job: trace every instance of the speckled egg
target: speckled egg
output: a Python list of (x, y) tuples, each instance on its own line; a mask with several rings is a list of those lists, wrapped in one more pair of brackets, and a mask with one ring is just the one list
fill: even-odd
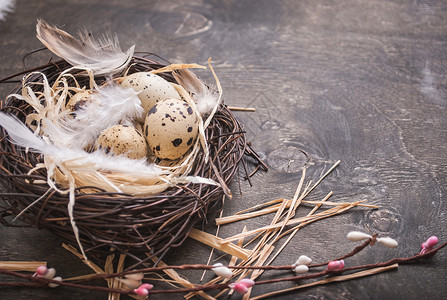
[(66, 109), (70, 111), (70, 116), (75, 117), (77, 111), (92, 101), (92, 100), (91, 96), (95, 93), (90, 90), (84, 90), (86, 91), (79, 92), (73, 95), (70, 99), (66, 105)]
[(123, 78), (121, 82), (121, 86), (128, 88), (132, 87), (137, 93), (138, 91), (138, 96), (142, 103), (145, 113), (142, 118), (137, 121), (144, 122), (144, 117), (147, 113), (155, 104), (168, 98), (180, 98), (179, 94), (175, 89), (168, 81), (157, 75), (147, 72), (139, 72), (127, 76)]
[(134, 127), (125, 125), (116, 125), (106, 129), (101, 133), (96, 142), (96, 149), (101, 150), (101, 149), (108, 153), (115, 155), (124, 155), (131, 159), (140, 159), (146, 157), (148, 150), (146, 141), (143, 135), (138, 131)]
[(174, 160), (183, 156), (193, 145), (198, 133), (198, 127), (199, 121), (192, 109), (186, 102), (176, 99), (168, 99), (154, 105), (147, 114), (144, 125), (144, 133), (150, 149), (157, 158)]

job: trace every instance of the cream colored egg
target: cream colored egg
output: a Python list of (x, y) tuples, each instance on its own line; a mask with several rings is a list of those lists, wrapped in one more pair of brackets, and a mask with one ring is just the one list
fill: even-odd
[(141, 102), (145, 112), (142, 118), (137, 121), (144, 122), (144, 117), (147, 113), (155, 104), (168, 98), (181, 98), (173, 86), (166, 80), (159, 76), (148, 72), (138, 72), (124, 77), (120, 84), (124, 87), (128, 88), (132, 88), (136, 91)]
[(92, 102), (92, 98), (91, 96), (95, 93), (90, 90), (84, 90), (86, 91), (79, 92), (73, 95), (70, 99), (66, 105), (66, 109), (70, 111), (70, 116), (75, 117), (76, 113), (79, 109), (81, 109), (87, 105), (88, 104)]
[(108, 153), (115, 155), (124, 155), (131, 159), (140, 159), (146, 157), (148, 150), (146, 141), (142, 134), (135, 129), (134, 127), (125, 125), (116, 125), (106, 129), (101, 133), (96, 142), (96, 149), (101, 150), (101, 149)]
[(192, 109), (186, 102), (176, 99), (168, 99), (154, 105), (147, 114), (144, 126), (144, 133), (150, 149), (158, 158), (165, 159), (169, 159), (173, 160), (182, 157), (193, 145), (198, 133), (198, 127), (199, 121)]

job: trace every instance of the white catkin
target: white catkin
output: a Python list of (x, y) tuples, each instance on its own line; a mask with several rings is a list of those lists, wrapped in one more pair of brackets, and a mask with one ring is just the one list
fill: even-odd
[(295, 263), (294, 265), (298, 266), (299, 265), (309, 265), (312, 261), (312, 259), (305, 255), (301, 255)]
[(347, 238), (351, 241), (361, 241), (367, 239), (371, 239), (372, 237), (371, 235), (361, 232), (356, 231), (352, 231), (347, 234)]
[(135, 289), (139, 287), (142, 283), (142, 281), (140, 280), (129, 279), (125, 278), (126, 279), (116, 279), (119, 281), (123, 283), (129, 288), (131, 289)]
[(56, 273), (56, 270), (53, 268), (49, 268), (46, 273), (45, 273), (43, 277), (47, 279), (53, 279)]
[(308, 266), (304, 265), (297, 265), (299, 266), (295, 267), (294, 271), (298, 274), (303, 274), (308, 272), (309, 270)]
[(128, 274), (123, 277), (125, 277), (132, 280), (142, 280), (144, 277), (144, 273), (135, 273), (131, 274)]
[(224, 266), (220, 263), (215, 263), (217, 264), (214, 264), (212, 269), (216, 275), (221, 277), (224, 278), (231, 278), (233, 275), (233, 273), (229, 268)]
[(389, 248), (394, 248), (398, 247), (398, 242), (395, 240), (389, 237), (384, 237), (382, 238), (377, 238), (377, 242), (378, 242), (385, 246)]
[[(51, 288), (55, 288), (59, 286), (59, 284), (54, 283), (50, 283), (47, 285)], [(61, 282), (62, 281), (62, 277), (58, 276), (59, 277), (54, 277), (53, 280)]]

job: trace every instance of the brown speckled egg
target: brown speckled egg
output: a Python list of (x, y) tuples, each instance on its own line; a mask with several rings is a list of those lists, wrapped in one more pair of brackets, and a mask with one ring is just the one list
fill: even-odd
[(186, 102), (176, 99), (168, 99), (154, 105), (147, 114), (144, 126), (144, 133), (150, 149), (158, 158), (165, 159), (169, 159), (173, 160), (182, 157), (193, 145), (198, 133), (198, 127), (199, 121), (192, 109)]
[(145, 112), (142, 118), (137, 121), (144, 122), (144, 117), (147, 113), (155, 104), (168, 98), (181, 98), (173, 86), (166, 80), (159, 76), (148, 72), (138, 72), (124, 77), (121, 83), (121, 86), (128, 88), (132, 87), (138, 94), (139, 99), (141, 100), (141, 104)]
[(91, 96), (95, 93), (89, 90), (84, 90), (86, 91), (79, 92), (73, 95), (70, 99), (66, 105), (66, 109), (70, 111), (70, 116), (75, 117), (77, 111), (87, 104), (91, 102), (92, 100)]
[(134, 127), (125, 125), (116, 125), (106, 129), (101, 133), (96, 142), (96, 149), (101, 150), (101, 149), (108, 153), (115, 155), (124, 155), (131, 159), (140, 159), (146, 157), (148, 150), (146, 141), (143, 135), (138, 131)]

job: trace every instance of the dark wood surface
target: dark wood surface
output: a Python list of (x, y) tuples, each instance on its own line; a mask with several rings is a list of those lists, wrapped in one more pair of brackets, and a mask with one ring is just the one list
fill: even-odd
[[(234, 199), (225, 202), (224, 215), (281, 197), (291, 198), (299, 181), (302, 167), (308, 168), (308, 179), (315, 180), (338, 159), (342, 163), (309, 198), (317, 201), (330, 191), (334, 191), (333, 201), (351, 201), (367, 199), (369, 203), (379, 205), (379, 210), (358, 209), (308, 226), (299, 232), (274, 264), (291, 264), (301, 253), (321, 262), (348, 252), (354, 245), (346, 241), (345, 234), (354, 229), (394, 237), (401, 245), (393, 251), (376, 245), (346, 262), (351, 265), (382, 261), (395, 257), (409, 256), (419, 251), (420, 245), (428, 236), (435, 234), (443, 241), (447, 240), (446, 201), (447, 117), (447, 2), (430, 0), (404, 1), (363, 0), (359, 1), (115, 1), (84, 0), (70, 1), (19, 1), (0, 23), (0, 77), (21, 71), (22, 56), (42, 45), (35, 37), (35, 19), (41, 18), (74, 34), (84, 26), (97, 35), (109, 30), (117, 33), (124, 50), (136, 43), (136, 51), (152, 51), (172, 61), (205, 63), (210, 56), (223, 87), (227, 105), (256, 107), (256, 113), (236, 113), (245, 126), (249, 139), (271, 168), (268, 173), (258, 173), (253, 179), (253, 187), (241, 181), (242, 195), (237, 184), (232, 184)], [(443, 251), (423, 264), (401, 266), (398, 270), (358, 280), (319, 287), (281, 296), (276, 299), (442, 299), (447, 295), (447, 252)], [(90, 271), (73, 256), (61, 247), (62, 240), (47, 231), (34, 228), (2, 227), (0, 231), (0, 260), (45, 260), (64, 277), (85, 274)], [(0, 288), (0, 299), (106, 299), (106, 294), (70, 289), (43, 290)], [(168, 264), (205, 263), (210, 249), (188, 239), (182, 248), (173, 250), (165, 260)], [(220, 235), (224, 237), (240, 232), (245, 224), (249, 230), (269, 223), (269, 216), (222, 227)], [(290, 286), (290, 283), (256, 287), (253, 295)], [(29, 67), (48, 61), (47, 52), (38, 54), (26, 61)], [(4, 98), (15, 85), (0, 85), (0, 98)], [(202, 272), (185, 272), (196, 283)], [(207, 73), (200, 73), (211, 83), (213, 78)], [(216, 229), (210, 221), (207, 231), (212, 232)]]

